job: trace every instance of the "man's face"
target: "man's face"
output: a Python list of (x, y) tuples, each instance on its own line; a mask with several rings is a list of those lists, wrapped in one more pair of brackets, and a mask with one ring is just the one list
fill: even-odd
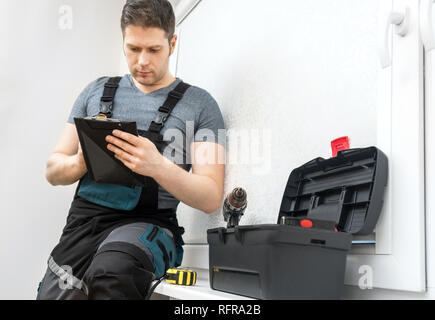
[(126, 27), (124, 34), (124, 51), (129, 69), (132, 75), (136, 81), (145, 86), (151, 86), (156, 84), (168, 74), (169, 66), (169, 58), (174, 50), (177, 37), (175, 34), (169, 45), (168, 39), (164, 30), (159, 28), (146, 28), (130, 25)]

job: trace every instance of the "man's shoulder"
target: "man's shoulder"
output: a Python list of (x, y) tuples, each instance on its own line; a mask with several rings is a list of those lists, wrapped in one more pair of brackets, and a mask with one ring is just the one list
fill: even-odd
[(100, 77), (88, 83), (83, 90), (82, 94), (86, 94), (88, 96), (90, 95), (97, 90), (104, 86), (104, 85), (107, 81), (110, 78), (106, 76), (103, 77)]
[(120, 83), (119, 81), (119, 86), (123, 86), (124, 85), (124, 81), (126, 77), (126, 75), (122, 76), (103, 76), (98, 78), (91, 83), (93, 83), (95, 88), (105, 87), (104, 86), (110, 78), (121, 78)]
[[(102, 76), (90, 82), (87, 86), (87, 90), (90, 91), (96, 91), (101, 90), (110, 78), (114, 78), (117, 76)], [(119, 86), (121, 86), (125, 85), (124, 80), (125, 82), (126, 75), (122, 76), (119, 76), (121, 79)]]
[(196, 102), (202, 105), (214, 104), (218, 104), (217, 103), (215, 99), (209, 91), (205, 89), (195, 85), (190, 84), (190, 88), (188, 89), (186, 93), (187, 97), (189, 100), (189, 102)]

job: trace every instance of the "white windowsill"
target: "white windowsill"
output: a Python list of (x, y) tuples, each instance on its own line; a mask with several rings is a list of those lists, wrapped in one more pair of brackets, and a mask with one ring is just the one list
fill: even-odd
[(205, 269), (198, 269), (196, 268), (193, 270), (197, 272), (197, 280), (196, 285), (192, 286), (175, 285), (167, 283), (166, 281), (162, 281), (157, 287), (154, 292), (162, 295), (177, 299), (184, 300), (253, 300), (250, 298), (246, 297), (227, 293), (211, 289), (209, 282), (209, 270)]

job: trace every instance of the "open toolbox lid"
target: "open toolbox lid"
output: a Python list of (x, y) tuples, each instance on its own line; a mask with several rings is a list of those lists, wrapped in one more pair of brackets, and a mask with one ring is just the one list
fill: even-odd
[(388, 161), (384, 153), (375, 147), (359, 149), (351, 149), (339, 151), (336, 157), (328, 159), (317, 158), (293, 170), (290, 175), (287, 183), (282, 201), (278, 218), (278, 224), (286, 219), (300, 223), (302, 227), (312, 227), (312, 223), (328, 224), (335, 227), (337, 231), (360, 235), (364, 235), (372, 233), (376, 224), (383, 205), (384, 190), (387, 184), (388, 172)]

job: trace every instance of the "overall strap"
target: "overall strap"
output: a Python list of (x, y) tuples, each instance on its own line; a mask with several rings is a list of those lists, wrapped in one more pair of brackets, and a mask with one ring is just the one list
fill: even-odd
[[(155, 120), (150, 123), (149, 131), (159, 134), (162, 129), (165, 123), (169, 117), (171, 113), (178, 103), (183, 97), (188, 88), (192, 86), (188, 84), (183, 82), (180, 82), (173, 91), (169, 93), (167, 98), (163, 105), (158, 110), (158, 114)], [(107, 118), (111, 118), (113, 114), (113, 103), (115, 95), (122, 77), (113, 77), (108, 80), (105, 85), (103, 95), (100, 101), (100, 112), (99, 117)]]
[(164, 104), (158, 110), (158, 114), (155, 120), (150, 123), (149, 131), (156, 133), (160, 133), (165, 123), (169, 117), (171, 113), (178, 103), (183, 97), (188, 88), (192, 86), (186, 83), (182, 82), (177, 85), (175, 89), (168, 94), (168, 97)]
[(111, 118), (113, 114), (113, 103), (115, 95), (122, 77), (114, 77), (109, 79), (104, 86), (104, 90), (103, 95), (100, 101), (100, 113), (98, 117), (107, 118)]

